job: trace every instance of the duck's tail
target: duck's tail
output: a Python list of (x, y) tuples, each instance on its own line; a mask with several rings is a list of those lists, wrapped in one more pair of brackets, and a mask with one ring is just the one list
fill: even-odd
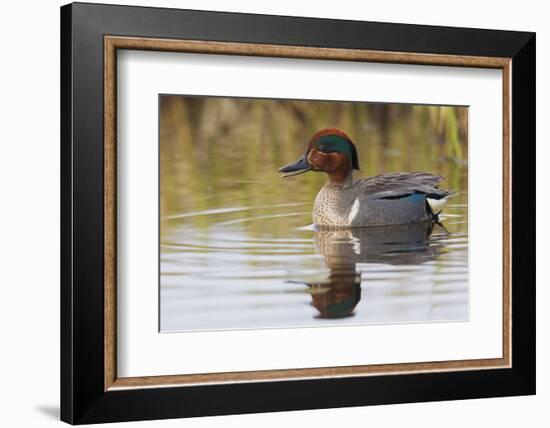
[(434, 216), (437, 217), (442, 211), (448, 202), (451, 197), (457, 194), (454, 192), (444, 192), (436, 194), (426, 196), (426, 200)]

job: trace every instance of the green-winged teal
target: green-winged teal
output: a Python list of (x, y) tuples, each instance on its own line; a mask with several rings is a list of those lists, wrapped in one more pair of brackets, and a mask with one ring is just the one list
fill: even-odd
[(353, 179), (353, 170), (359, 170), (358, 155), (354, 144), (346, 133), (336, 128), (328, 128), (315, 133), (310, 140), (305, 154), (297, 161), (278, 169), (286, 177), (296, 175), (310, 171), (319, 171), (327, 173), (329, 180), (319, 192), (314, 202), (313, 221), (317, 226), (359, 227), (381, 225), (404, 224), (436, 220), (452, 193), (437, 187), (443, 177), (424, 172), (403, 172), (389, 173), (356, 180)]

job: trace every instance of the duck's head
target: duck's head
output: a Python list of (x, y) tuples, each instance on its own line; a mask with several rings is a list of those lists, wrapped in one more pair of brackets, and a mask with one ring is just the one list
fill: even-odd
[(332, 180), (337, 182), (345, 180), (354, 169), (359, 170), (358, 158), (356, 149), (350, 137), (344, 132), (336, 128), (328, 128), (319, 131), (313, 135), (308, 144), (307, 149), (303, 156), (295, 162), (277, 170), (283, 174), (282, 178), (301, 174), (310, 171), (326, 172)]

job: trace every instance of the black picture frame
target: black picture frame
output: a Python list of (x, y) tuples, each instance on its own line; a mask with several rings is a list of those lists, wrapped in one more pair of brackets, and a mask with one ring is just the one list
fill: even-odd
[[(76, 3), (61, 7), (61, 420), (76, 424), (355, 406), (535, 394), (535, 382), (535, 37), (535, 33), (306, 18)], [(512, 300), (512, 368), (337, 378), (119, 390), (104, 390), (104, 180), (103, 122), (104, 118), (104, 39), (106, 35), (358, 49), (436, 54), (502, 57), (512, 58)]]

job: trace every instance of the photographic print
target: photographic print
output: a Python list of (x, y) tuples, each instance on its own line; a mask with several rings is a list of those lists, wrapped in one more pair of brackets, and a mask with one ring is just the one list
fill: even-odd
[(115, 422), (526, 395), (536, 393), (535, 210), (535, 34), (526, 32), (295, 17), (77, 3), (61, 7), (61, 156), (60, 363), (61, 420), (74, 424)]
[(159, 96), (160, 249), (159, 253), (160, 331), (165, 332), (462, 321), (468, 321), (468, 107), (335, 101), (244, 98), (163, 94)]

